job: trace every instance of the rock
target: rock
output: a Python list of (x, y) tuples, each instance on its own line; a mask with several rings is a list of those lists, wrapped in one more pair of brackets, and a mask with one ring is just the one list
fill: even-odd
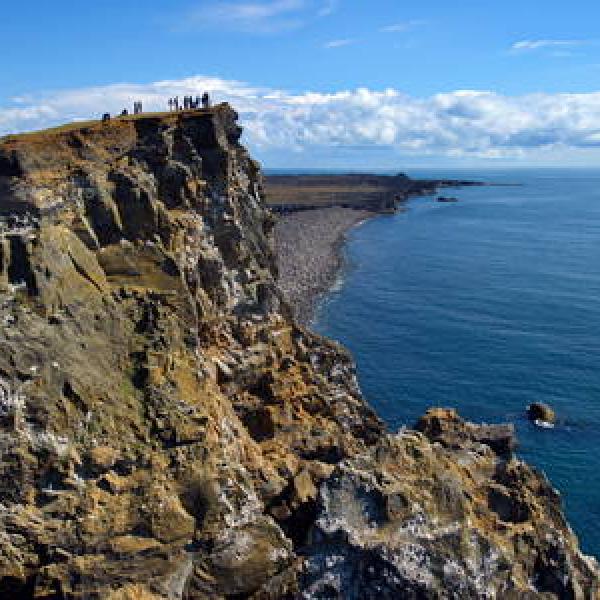
[(96, 474), (100, 474), (105, 472), (112, 468), (116, 461), (119, 455), (119, 451), (114, 448), (107, 446), (99, 446), (91, 449), (85, 456), (89, 469)]
[(442, 203), (454, 203), (458, 202), (458, 198), (454, 197), (442, 196), (438, 196), (436, 199), (437, 202)]
[(543, 423), (550, 424), (554, 424), (556, 420), (556, 416), (554, 411), (549, 405), (542, 403), (535, 402), (531, 404), (527, 407), (527, 414), (528, 418), (532, 421), (539, 421)]
[(154, 499), (150, 509), (150, 524), (152, 535), (159, 541), (163, 543), (168, 543), (180, 540), (192, 540), (195, 531), (196, 523), (194, 517), (185, 511), (177, 497), (166, 493), (162, 494)]
[(316, 499), (317, 494), (317, 490), (308, 471), (304, 470), (293, 479), (293, 497), (292, 502), (298, 505), (310, 502)]
[(458, 416), (455, 410), (439, 408), (429, 410), (415, 425), (415, 429), (425, 434), (431, 441), (438, 442), (449, 448), (460, 449), (468, 449), (474, 445), (482, 444), (489, 447), (494, 453), (503, 458), (510, 458), (516, 446), (514, 426), (509, 424), (499, 425), (477, 425), (466, 422)]
[(113, 538), (110, 542), (110, 546), (112, 551), (118, 554), (137, 554), (158, 548), (161, 545), (153, 538), (147, 538), (129, 535)]
[[(353, 600), (365, 598), (448, 598), (523, 597), (576, 598), (582, 588), (565, 551), (569, 538), (554, 530), (560, 499), (538, 474), (521, 462), (500, 460), (493, 452), (475, 453), (476, 445), (463, 454), (452, 447), (440, 444), (433, 445), (423, 436), (409, 431), (383, 440), (375, 448), (340, 464), (320, 488), (315, 523), (309, 537), (310, 541), (302, 550), (306, 560), (300, 585), (308, 598), (336, 597)], [(597, 576), (590, 573), (585, 593), (579, 597), (593, 599), (599, 590)], [(546, 578), (548, 560), (553, 564), (552, 572), (556, 577)], [(536, 583), (531, 589), (521, 583), (523, 579)], [(445, 417), (455, 421), (452, 411), (445, 411)], [(538, 531), (532, 536), (523, 532)]]
[(165, 597), (161, 595), (160, 596), (150, 592), (146, 587), (140, 584), (131, 584), (123, 587), (118, 590), (111, 591), (107, 597), (107, 600), (160, 600)]
[(542, 475), (511, 456), (515, 444), (512, 426), (470, 424), (448, 409), (429, 410), (414, 430), (391, 435), (359, 392), (353, 359), (342, 347), (297, 325), (279, 290), (271, 236), (273, 220), (263, 201), (261, 171), (240, 143), (235, 111), (223, 104), (211, 109), (116, 119), (0, 140), (0, 323), (6, 323), (0, 355), (0, 400), (7, 419), (0, 419), (0, 598), (146, 598), (154, 600), (221, 598), (441, 598), (516, 597), (594, 598), (599, 589), (596, 563), (583, 555), (561, 511), (560, 498)]

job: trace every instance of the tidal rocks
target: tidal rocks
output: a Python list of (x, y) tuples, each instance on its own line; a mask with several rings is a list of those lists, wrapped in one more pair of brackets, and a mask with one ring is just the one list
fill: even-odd
[(440, 443), (447, 448), (461, 449), (467, 443), (476, 442), (489, 447), (499, 456), (505, 458), (510, 458), (516, 446), (515, 430), (513, 424), (495, 425), (477, 425), (466, 422), (460, 418), (455, 410), (451, 409), (436, 408), (428, 410), (426, 414), (416, 423), (415, 429), (425, 434), (431, 441)]
[(358, 391), (353, 360), (342, 347), (296, 325), (277, 285), (272, 240), (273, 218), (263, 203), (261, 170), (240, 144), (235, 112), (225, 104), (206, 111), (123, 119), (12, 138), (0, 143), (0, 214), (5, 216), (0, 240), (0, 599), (162, 599), (399, 598), (516, 597), (595, 598), (599, 589), (596, 562), (583, 556), (562, 514), (559, 498), (543, 476), (511, 456), (514, 440), (510, 427), (468, 425), (452, 411), (430, 411), (415, 430), (391, 436)]
[(458, 198), (451, 196), (438, 196), (435, 200), (439, 203), (454, 203), (458, 202)]
[[(439, 410), (424, 417), (425, 434), (407, 430), (395, 436), (387, 436), (367, 452), (341, 462), (320, 488), (315, 522), (308, 543), (299, 551), (306, 558), (302, 578), (303, 598), (341, 598), (355, 600), (366, 598), (595, 598), (599, 590), (594, 563), (582, 556), (567, 558), (572, 541), (569, 531), (564, 531), (558, 495), (538, 473), (509, 455), (500, 455), (484, 441), (494, 437), (465, 422), (452, 412)], [(555, 566), (554, 577), (547, 577), (549, 564)]]
[(551, 425), (555, 423), (556, 417), (554, 410), (547, 404), (535, 402), (527, 407), (527, 416), (532, 421)]

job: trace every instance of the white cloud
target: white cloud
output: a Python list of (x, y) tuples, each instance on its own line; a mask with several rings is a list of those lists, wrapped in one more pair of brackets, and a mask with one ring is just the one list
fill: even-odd
[(323, 46), (328, 49), (332, 49), (350, 45), (356, 42), (352, 39), (336, 39), (338, 40), (333, 40), (328, 42)]
[(338, 5), (338, 0), (209, 0), (198, 7), (181, 15), (178, 19), (177, 29), (190, 30), (200, 29), (204, 30), (218, 28), (234, 31), (257, 34), (284, 32), (299, 28), (318, 18), (329, 16), (334, 13)]
[(267, 1), (240, 2), (232, 1), (205, 2), (202, 6), (185, 14), (182, 20), (182, 28), (186, 29), (222, 27), (231, 30), (253, 33), (273, 33), (293, 29), (302, 25), (304, 21), (303, 10), (306, 6), (306, 0), (271, 0)]
[(515, 42), (510, 49), (516, 51), (531, 51), (552, 48), (567, 48), (585, 45), (590, 42), (587, 40), (576, 40), (574, 39), (570, 40), (548, 39), (539, 39), (535, 40), (523, 40)]
[(0, 134), (41, 128), (76, 119), (98, 118), (104, 112), (116, 113), (136, 100), (143, 101), (145, 111), (164, 110), (169, 96), (196, 95), (208, 90), (216, 101), (227, 100), (239, 111), (245, 131), (244, 140), (259, 157), (283, 155), (291, 150), (311, 156), (333, 155), (356, 150), (357, 156), (365, 157), (368, 149), (406, 157), (417, 156), (497, 158), (524, 160), (528, 157), (575, 156), (583, 152), (593, 152), (600, 158), (600, 92), (576, 94), (533, 94), (521, 96), (507, 96), (488, 91), (459, 90), (422, 98), (412, 97), (394, 89), (376, 90), (361, 88), (330, 93), (308, 92), (295, 94), (282, 90), (255, 87), (243, 82), (197, 76), (185, 79), (144, 84), (123, 84), (21, 96), (0, 107)]
[(423, 20), (410, 20), (402, 22), (394, 23), (380, 28), (379, 32), (386, 33), (403, 33), (415, 28), (425, 25), (427, 22)]

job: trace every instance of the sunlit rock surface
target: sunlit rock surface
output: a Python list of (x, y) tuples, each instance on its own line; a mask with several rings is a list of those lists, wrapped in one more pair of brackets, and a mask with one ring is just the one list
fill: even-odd
[(413, 430), (390, 435), (359, 393), (351, 358), (343, 348), (295, 325), (277, 286), (270, 234), (275, 220), (263, 204), (261, 170), (240, 144), (236, 113), (225, 104), (211, 110), (129, 118), (8, 138), (0, 144), (0, 599), (392, 598), (598, 598), (598, 574), (595, 561), (580, 554), (575, 537), (562, 515), (559, 497), (544, 477), (512, 456), (514, 441), (511, 427), (471, 426), (451, 411), (430, 411)]

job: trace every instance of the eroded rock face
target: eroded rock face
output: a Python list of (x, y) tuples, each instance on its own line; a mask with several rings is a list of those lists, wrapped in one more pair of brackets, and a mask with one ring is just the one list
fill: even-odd
[(269, 235), (274, 221), (263, 205), (260, 169), (239, 143), (240, 132), (233, 109), (223, 104), (210, 111), (118, 120), (77, 129), (10, 138), (0, 144), (0, 535), (0, 599), (209, 598), (530, 597), (593, 598), (597, 592), (596, 563), (582, 556), (561, 512), (559, 498), (543, 477), (512, 457), (512, 431), (466, 424), (452, 412), (429, 413), (419, 424), (420, 431), (390, 436), (358, 391), (351, 358), (344, 349), (295, 325), (278, 289)]
[(559, 496), (542, 475), (505, 452), (504, 444), (497, 446), (497, 438), (506, 435), (505, 427), (478, 426), (462, 421), (453, 410), (430, 410), (417, 426), (426, 433), (407, 430), (395, 435), (388, 435), (365, 453), (341, 462), (320, 489), (315, 522), (309, 543), (302, 550), (306, 560), (302, 583), (303, 598), (529, 598), (546, 597), (569, 598), (597, 598), (598, 582), (595, 562), (575, 551), (577, 542), (561, 514)]

